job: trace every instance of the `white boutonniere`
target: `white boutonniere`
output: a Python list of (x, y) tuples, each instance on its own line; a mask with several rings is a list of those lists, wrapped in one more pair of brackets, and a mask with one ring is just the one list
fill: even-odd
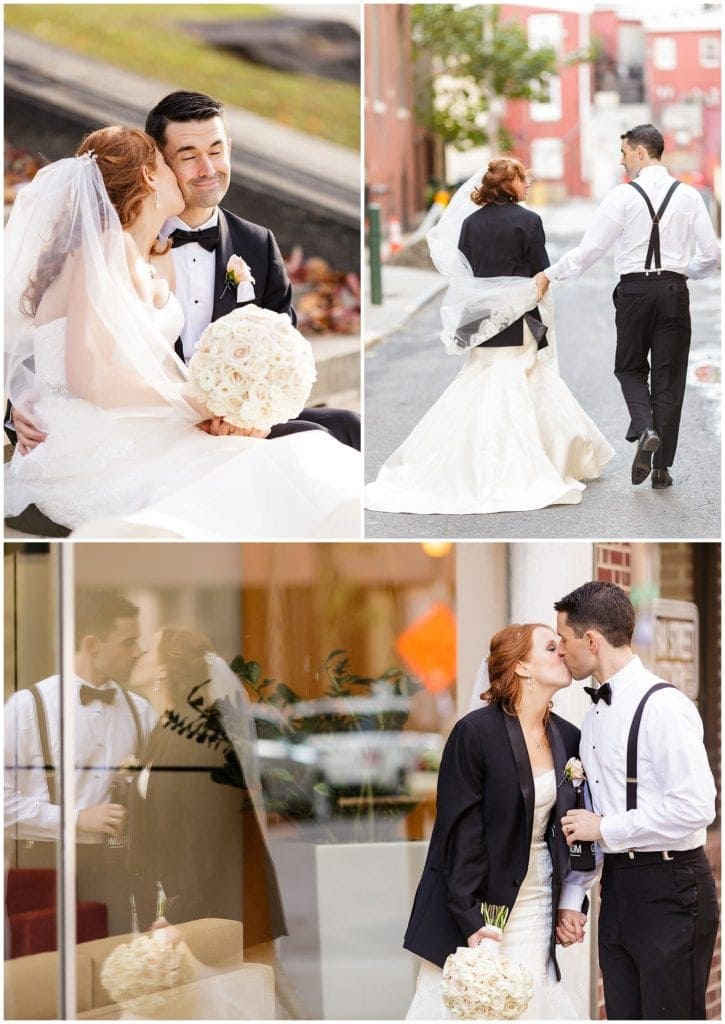
[(566, 763), (563, 771), (564, 779), (576, 788), (582, 785), (586, 778), (582, 763), (577, 757), (571, 757)]
[(236, 288), (237, 292), (236, 300), (238, 303), (254, 299), (254, 288), (255, 280), (248, 265), (244, 259), (238, 255), (234, 254), (228, 259), (225, 275), (225, 286), (223, 294), (229, 288)]

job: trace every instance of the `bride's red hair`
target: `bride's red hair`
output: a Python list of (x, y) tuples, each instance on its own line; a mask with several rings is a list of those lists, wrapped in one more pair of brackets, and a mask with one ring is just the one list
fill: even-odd
[(512, 157), (500, 157), (491, 160), (478, 187), (471, 194), (471, 200), (477, 205), (483, 206), (488, 204), (513, 201), (518, 203), (519, 197), (514, 186), (517, 181), (525, 181), (527, 177), (527, 172), (520, 160)]
[(516, 674), (516, 665), (528, 658), (532, 649), (534, 631), (540, 627), (551, 631), (551, 627), (541, 623), (525, 623), (506, 626), (494, 635), (490, 643), (490, 653), (487, 661), (490, 684), (490, 689), (482, 695), (482, 699), (491, 704), (500, 705), (507, 714), (516, 715), (521, 693), (521, 677)]

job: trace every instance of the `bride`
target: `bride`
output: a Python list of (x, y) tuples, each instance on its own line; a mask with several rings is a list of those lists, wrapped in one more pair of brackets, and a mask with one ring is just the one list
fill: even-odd
[(464, 367), (403, 443), (384, 463), (375, 482), (365, 488), (365, 507), (386, 512), (469, 514), (532, 510), (556, 504), (580, 503), (585, 479), (595, 479), (615, 452), (575, 399), (558, 374), (551, 298), (538, 296), (533, 276), (549, 264), (540, 217), (518, 204), (525, 199), (529, 185), (523, 165), (513, 158), (498, 158), (460, 187), (438, 224), (427, 236), (433, 263), (451, 282), (442, 304), (443, 341), (449, 354), (465, 356)]
[(359, 455), (321, 430), (267, 440), (257, 432), (245, 436), (223, 421), (215, 423), (222, 436), (208, 434), (211, 412), (194, 397), (186, 368), (172, 350), (184, 318), (173, 292), (173, 264), (164, 244), (157, 241), (162, 223), (185, 207), (176, 179), (151, 138), (139, 130), (112, 126), (88, 135), (75, 156), (45, 167), (17, 197), (6, 230), (6, 385), (12, 404), (48, 437), (25, 455), (16, 449), (5, 476), (5, 516), (17, 515), (33, 503), (51, 519), (81, 536), (152, 536), (209, 539), (251, 539), (359, 536)]
[(406, 1019), (449, 1019), (453, 1016), (444, 1006), (441, 993), (442, 965), (458, 946), (476, 946), (485, 937), (497, 937), (482, 925), (482, 901), (512, 909), (502, 937), (502, 954), (530, 968), (534, 978), (534, 996), (523, 1016), (528, 1019), (579, 1019), (580, 1015), (559, 979), (555, 940), (565, 941), (564, 925), (581, 935), (584, 922), (585, 889), (593, 883), (596, 874), (570, 871), (567, 845), (559, 825), (562, 814), (575, 803), (574, 787), (562, 780), (566, 761), (578, 753), (579, 729), (549, 710), (552, 695), (571, 684), (571, 675), (558, 654), (558, 637), (547, 625), (510, 625), (492, 637), (487, 665), (490, 689), (483, 695), (487, 703), (458, 721), (447, 742), (439, 771), (436, 820), (403, 945), (423, 959), (414, 997)]

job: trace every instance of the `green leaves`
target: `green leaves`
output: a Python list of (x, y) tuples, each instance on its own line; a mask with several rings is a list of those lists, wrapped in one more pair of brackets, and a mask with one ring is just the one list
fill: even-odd
[(483, 6), (460, 8), (443, 4), (417, 4), (412, 6), (412, 34), (417, 61), (418, 115), (433, 132), (460, 150), (489, 143), (502, 150), (510, 148), (512, 141), (499, 123), (502, 100), (517, 99), (546, 102), (548, 98), (548, 79), (558, 71), (558, 58), (552, 46), (530, 50), (525, 28), (517, 22), (501, 22), (498, 6)]

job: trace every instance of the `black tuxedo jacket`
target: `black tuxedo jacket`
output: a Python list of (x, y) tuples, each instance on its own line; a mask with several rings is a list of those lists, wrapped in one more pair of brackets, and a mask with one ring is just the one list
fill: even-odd
[[(513, 201), (500, 204), (492, 203), (480, 208), (463, 221), (458, 247), (468, 261), (475, 277), (494, 277), (503, 276), (532, 277), (550, 265), (545, 245), (545, 236), (541, 218), (535, 213)], [(494, 337), (482, 344), (488, 347), (503, 347), (523, 344), (523, 318), (520, 318)], [(530, 315), (540, 323), (538, 312), (535, 308)], [(536, 337), (538, 332), (535, 324), (530, 325)]]
[[(296, 325), (296, 317), (292, 304), (292, 287), (289, 281), (283, 259), (273, 234), (269, 229), (245, 220), (219, 207), (219, 243), (215, 251), (215, 275), (212, 320), (216, 320), (237, 308), (253, 303), (261, 307), (281, 313), (287, 313)], [(254, 281), (254, 298), (237, 304), (237, 287), (224, 285), (227, 264), (231, 255), (238, 255), (248, 264)], [(180, 338), (176, 344), (177, 355), (184, 359)]]
[[(271, 940), (288, 932), (275, 868), (258, 820), (245, 790), (214, 779), (225, 763), (221, 751), (157, 724), (149, 737), (143, 759), (151, 768), (144, 800), (133, 785), (129, 811), (130, 850), (129, 857), (136, 906), (142, 930), (148, 928), (155, 918), (158, 880), (171, 900), (165, 917), (173, 924), (211, 916), (243, 921), (245, 947)], [(178, 708), (182, 717), (189, 708)]]
[[(528, 867), (534, 815), (534, 780), (519, 718), (505, 714), (498, 706), (487, 705), (470, 713), (456, 724), (445, 746), (439, 773), (436, 819), (421, 880), (419, 884), (404, 941), (404, 948), (442, 967), (447, 956), (483, 925), (480, 907), (482, 902), (513, 907)], [(558, 972), (555, 954), (555, 921), (562, 882), (569, 868), (569, 850), (560, 827), (560, 817), (575, 805), (574, 787), (562, 779), (567, 759), (578, 754), (579, 729), (553, 713), (546, 729), (553, 755), (558, 794), (546, 834), (553, 865), (552, 894), (553, 920), (549, 951)]]

